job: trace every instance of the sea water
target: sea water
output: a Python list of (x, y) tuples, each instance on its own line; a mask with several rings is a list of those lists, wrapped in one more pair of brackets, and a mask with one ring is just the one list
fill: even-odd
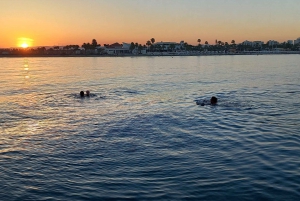
[[(146, 57), (38, 58), (0, 58), (0, 200), (180, 200), (300, 200), (300, 55), (249, 55), (243, 56)], [(218, 102), (217, 106), (203, 105), (196, 105), (196, 101), (209, 100), (211, 96), (217, 96)], [(78, 92), (90, 90), (92, 96), (80, 98)]]

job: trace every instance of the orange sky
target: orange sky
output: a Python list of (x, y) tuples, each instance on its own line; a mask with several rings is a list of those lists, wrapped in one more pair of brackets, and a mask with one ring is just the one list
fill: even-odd
[(241, 42), (245, 40), (277, 40), (281, 42), (288, 40), (294, 40), (300, 36), (300, 28), (299, 24), (300, 14), (299, 0), (184, 0), (112, 0), (106, 1), (84, 0), (41, 1), (31, 0), (22, 1), (16, 0), (0, 0), (0, 17), (0, 47), (12, 47), (21, 46), (20, 38), (29, 38), (32, 46), (47, 46), (76, 44), (80, 45), (84, 42), (90, 42), (94, 38), (101, 44), (117, 42), (136, 42), (144, 44), (152, 37), (159, 41), (171, 41), (178, 42), (183, 40), (191, 44), (197, 44), (197, 38), (201, 39), (203, 44), (206, 40), (212, 44), (216, 39), (229, 42), (233, 39), (237, 42)]

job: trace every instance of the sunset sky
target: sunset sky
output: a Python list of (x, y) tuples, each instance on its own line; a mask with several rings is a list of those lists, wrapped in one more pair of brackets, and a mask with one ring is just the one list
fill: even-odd
[(151, 38), (155, 38), (157, 42), (162, 41), (178, 42), (183, 40), (191, 44), (197, 44), (197, 38), (201, 39), (203, 44), (207, 40), (211, 45), (216, 39), (230, 43), (233, 38), (237, 43), (247, 40), (261, 40), (266, 41), (270, 39), (279, 41), (294, 40), (300, 36), (300, 0), (294, 0), (170, 0), (0, 0), (0, 47), (33, 46), (45, 46), (77, 44), (81, 45), (85, 42), (91, 42), (94, 38), (101, 44), (119, 42), (137, 42), (143, 44)]

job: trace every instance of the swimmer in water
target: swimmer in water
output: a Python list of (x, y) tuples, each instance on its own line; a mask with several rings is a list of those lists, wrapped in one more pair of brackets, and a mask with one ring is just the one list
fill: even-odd
[(211, 105), (216, 105), (217, 103), (217, 99), (214, 95), (213, 97), (211, 97), (210, 101)]
[(82, 91), (80, 91), (80, 97), (84, 97), (84, 92)]
[(90, 95), (90, 91), (88, 89), (86, 92), (86, 96), (89, 97)]
[(217, 99), (215, 96), (211, 97), (210, 102), (207, 101), (209, 100), (205, 100), (203, 101), (197, 100), (196, 103), (198, 105), (204, 106), (205, 105), (216, 105), (217, 103)]

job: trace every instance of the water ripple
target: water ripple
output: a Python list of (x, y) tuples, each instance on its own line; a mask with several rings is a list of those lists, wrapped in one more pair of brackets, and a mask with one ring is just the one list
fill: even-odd
[[(12, 62), (6, 61), (7, 69), (0, 69), (6, 75), (1, 82), (6, 89), (0, 93), (0, 173), (1, 183), (0, 196), (2, 200), (297, 200), (300, 196), (300, 182), (299, 89), (299, 57), (278, 56), (271, 58), (262, 56), (253, 60), (251, 56), (230, 59), (218, 57), (141, 58), (55, 58), (47, 59), (33, 58), (29, 64), (30, 77), (25, 79), (16, 64), (23, 62), (18, 58)], [(201, 106), (194, 103), (198, 100), (207, 100), (214, 95), (219, 99), (217, 106)], [(91, 90), (92, 97), (79, 98), (80, 90)], [(278, 59), (283, 59), (288, 63), (286, 67), (278, 66)], [(266, 59), (270, 64), (262, 66), (256, 59)]]

